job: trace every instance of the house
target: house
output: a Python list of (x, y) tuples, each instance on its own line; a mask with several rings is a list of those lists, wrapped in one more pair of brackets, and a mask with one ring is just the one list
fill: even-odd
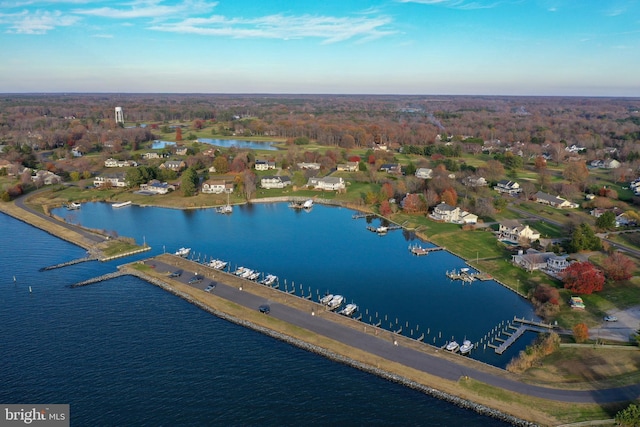
[(137, 165), (136, 161), (128, 160), (121, 161), (111, 158), (110, 158), (106, 160), (105, 159), (104, 166), (109, 168), (120, 167), (136, 167)]
[(618, 161), (614, 159), (606, 159), (608, 160), (604, 160), (603, 165), (604, 168), (609, 169), (616, 169), (620, 167), (621, 165), (622, 164)]
[(155, 152), (148, 152), (144, 154), (143, 153), (143, 158), (146, 159), (156, 159), (160, 158), (160, 157), (159, 153)]
[(547, 266), (547, 262), (551, 257), (555, 257), (557, 255), (552, 252), (540, 252), (536, 250), (532, 249), (528, 249), (525, 254), (523, 251), (519, 251), (517, 255), (512, 255), (512, 261), (515, 265), (520, 267), (528, 271), (541, 270), (545, 269)]
[(331, 177), (329, 176), (321, 178), (315, 177), (309, 178), (307, 183), (307, 187), (322, 190), (328, 190), (333, 191), (344, 190), (346, 187), (345, 181), (340, 177)]
[(166, 194), (170, 191), (175, 191), (175, 186), (166, 182), (161, 182), (158, 180), (152, 180), (147, 183), (140, 185), (140, 190), (147, 193), (160, 194)]
[(187, 155), (188, 149), (187, 147), (183, 146), (177, 146), (175, 149), (175, 151), (176, 155), (180, 155), (183, 156)]
[(433, 170), (428, 168), (418, 168), (415, 173), (415, 177), (422, 179), (431, 179), (432, 177)]
[(609, 209), (603, 208), (595, 208), (589, 211), (590, 215), (596, 217), (594, 218), (598, 218), (603, 214), (610, 211), (613, 212), (616, 217), (620, 215), (622, 211), (619, 207), (614, 207)]
[(398, 175), (402, 174), (402, 170), (400, 165), (398, 164), (382, 164), (379, 170), (382, 171), (386, 172), (390, 174), (398, 174)]
[(186, 168), (186, 164), (184, 161), (180, 160), (174, 161), (176, 160), (169, 160), (171, 161), (167, 161), (159, 166), (162, 169), (167, 169), (175, 171), (180, 171), (185, 168)]
[(274, 188), (280, 189), (285, 187), (291, 185), (291, 181), (290, 177), (286, 176), (266, 176), (261, 179), (261, 187), (267, 189), (276, 189)]
[(532, 229), (527, 225), (523, 225), (514, 220), (506, 220), (499, 223), (498, 239), (513, 242), (531, 242), (540, 239), (540, 233)]
[(297, 163), (297, 165), (299, 169), (310, 170), (318, 170), (320, 169), (320, 165), (319, 163), (305, 162), (300, 162), (302, 163)]
[(338, 164), (337, 167), (337, 171), (355, 172), (358, 170), (359, 163), (357, 162), (348, 162), (346, 163)]
[(428, 216), (436, 221), (440, 221), (458, 224), (476, 224), (478, 219), (477, 215), (462, 210), (458, 207), (454, 207), (443, 202), (435, 206), (433, 212)]
[(45, 185), (49, 185), (56, 184), (62, 182), (62, 178), (52, 172), (44, 170), (39, 170), (31, 177), (33, 182), (37, 182), (38, 181)]
[(202, 190), (201, 188), (202, 193), (209, 194), (220, 194), (224, 192), (233, 192), (234, 187), (233, 183), (228, 183), (224, 180), (220, 179), (209, 179), (202, 184)]
[(276, 163), (272, 161), (260, 160), (256, 160), (255, 164), (254, 166), (255, 170), (261, 171), (265, 171), (271, 169), (276, 169)]
[(556, 255), (548, 258), (547, 261), (547, 266), (542, 270), (552, 276), (558, 278), (560, 274), (569, 266), (568, 255)]
[(577, 208), (578, 204), (568, 201), (558, 196), (553, 196), (543, 192), (539, 191), (534, 196), (536, 202), (548, 205), (557, 208)]
[(128, 183), (125, 178), (125, 174), (111, 174), (99, 176), (95, 178), (93, 183), (95, 187), (103, 187), (107, 186), (118, 187), (127, 187)]
[(514, 196), (521, 192), (522, 190), (520, 186), (517, 182), (508, 180), (502, 180), (497, 183), (497, 185), (493, 188), (500, 193), (506, 194)]
[(76, 146), (74, 146), (71, 150), (72, 155), (75, 157), (82, 157), (84, 153), (84, 149), (80, 147)]
[(480, 187), (487, 186), (488, 184), (484, 177), (470, 176), (469, 176), (464, 179), (462, 183), (467, 186), (474, 187)]

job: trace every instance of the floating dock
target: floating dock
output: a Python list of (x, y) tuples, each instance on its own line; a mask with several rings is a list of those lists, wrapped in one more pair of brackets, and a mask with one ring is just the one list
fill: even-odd
[(440, 251), (445, 249), (442, 247), (431, 247), (427, 248), (417, 245), (410, 245), (409, 247), (409, 251), (414, 255), (418, 256), (427, 255), (431, 252)]
[[(520, 323), (520, 326), (515, 329), (515, 332), (511, 333), (502, 332), (509, 337), (506, 339), (495, 337), (496, 341), (500, 342), (499, 346), (488, 345), (493, 348), (494, 348), (496, 353), (500, 355), (504, 353), (520, 336), (529, 331), (538, 332), (548, 332), (554, 329), (554, 325), (539, 322), (531, 321), (524, 319), (514, 318), (513, 323)], [(509, 327), (513, 328), (515, 327), (511, 326)]]

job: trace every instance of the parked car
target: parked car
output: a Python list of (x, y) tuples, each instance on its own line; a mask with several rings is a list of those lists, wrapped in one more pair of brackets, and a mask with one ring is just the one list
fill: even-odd
[(180, 277), (182, 273), (182, 270), (178, 270), (169, 274), (169, 277), (173, 278), (178, 277)]
[(266, 314), (270, 313), (270, 306), (266, 304), (264, 304), (259, 306), (259, 311)]
[(204, 290), (207, 292), (211, 292), (211, 290), (212, 290), (216, 287), (216, 283), (215, 282), (211, 282)]
[(617, 322), (618, 320), (619, 319), (615, 316), (612, 315), (608, 315), (604, 317), (604, 321), (609, 322)]
[(200, 276), (196, 274), (196, 275), (189, 279), (188, 284), (195, 284), (199, 283), (203, 280), (202, 276)]

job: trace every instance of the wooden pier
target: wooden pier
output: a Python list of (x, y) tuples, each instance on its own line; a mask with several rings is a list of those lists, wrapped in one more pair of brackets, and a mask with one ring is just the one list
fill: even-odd
[(440, 251), (445, 249), (442, 247), (431, 247), (427, 248), (417, 245), (410, 245), (409, 247), (409, 251), (414, 255), (418, 256), (427, 255), (431, 252)]
[(377, 216), (377, 214), (373, 213), (358, 213), (360, 214), (355, 214), (351, 217), (354, 219), (359, 219), (373, 217)]
[[(490, 347), (494, 348), (496, 353), (501, 355), (522, 335), (526, 332), (530, 331), (537, 332), (548, 332), (554, 329), (555, 325), (521, 319), (514, 317), (514, 323), (520, 323), (519, 327), (515, 328), (515, 332), (512, 333), (502, 332), (509, 337), (504, 339), (497, 337), (494, 339), (502, 344), (496, 347), (489, 345)], [(510, 328), (514, 329), (514, 327), (510, 325)]]

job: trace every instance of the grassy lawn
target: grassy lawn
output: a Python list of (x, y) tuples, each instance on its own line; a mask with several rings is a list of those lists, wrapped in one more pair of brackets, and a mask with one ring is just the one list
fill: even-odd
[(527, 224), (540, 233), (542, 238), (560, 238), (566, 236), (566, 231), (558, 226), (546, 222), (540, 221), (525, 221), (525, 224)]

